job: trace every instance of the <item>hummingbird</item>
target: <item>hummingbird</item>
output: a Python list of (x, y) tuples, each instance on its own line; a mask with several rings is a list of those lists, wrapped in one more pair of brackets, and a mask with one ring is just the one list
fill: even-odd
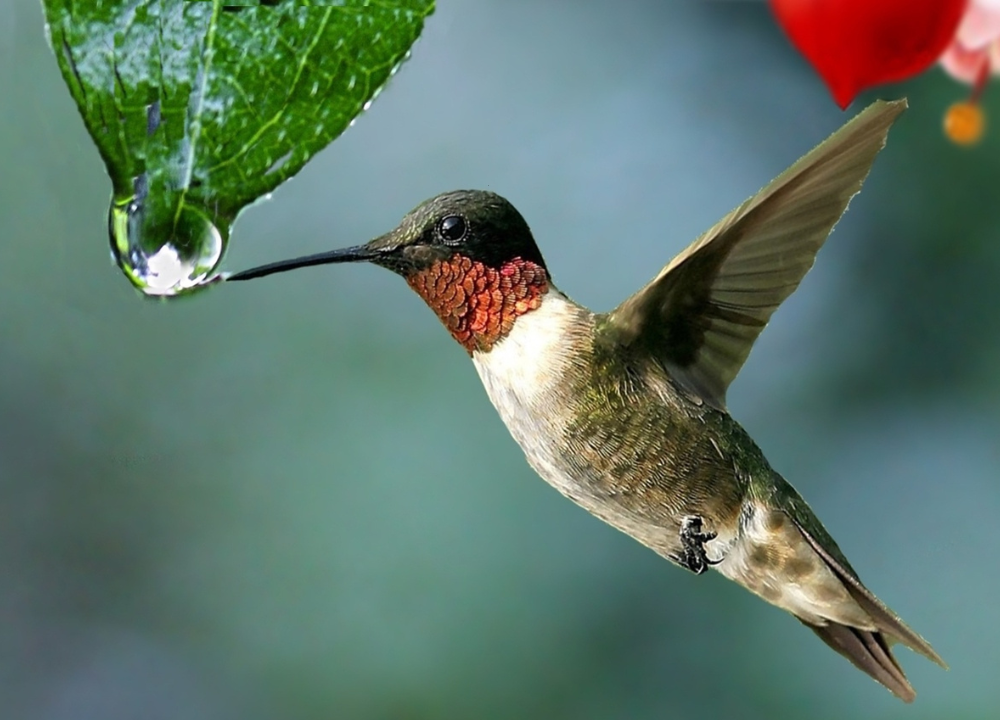
[(525, 220), (509, 201), (489, 191), (453, 191), (433, 197), (406, 214), (397, 228), (365, 244), (266, 265), (226, 277), (235, 282), (308, 266), (366, 261), (400, 274), (433, 311), (472, 360), (489, 397), (532, 468), (564, 496), (668, 560), (698, 575), (712, 569), (796, 617), (832, 648), (907, 703), (916, 694), (890, 648), (897, 642), (945, 667), (934, 649), (866, 588), (839, 547), (798, 492), (769, 463), (757, 445), (726, 409), (726, 392), (773, 313), (813, 265), (816, 254), (862, 184), (894, 121), (906, 107), (906, 100), (873, 103), (684, 249), (652, 281), (609, 313), (594, 313), (559, 291)]

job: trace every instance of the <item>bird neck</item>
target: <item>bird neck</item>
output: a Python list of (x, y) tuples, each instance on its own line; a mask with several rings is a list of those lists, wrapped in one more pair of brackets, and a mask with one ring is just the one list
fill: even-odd
[(518, 318), (539, 308), (550, 283), (545, 266), (520, 258), (514, 258), (494, 268), (461, 254), (456, 254), (445, 260), (438, 260), (428, 267), (408, 275), (407, 282), (439, 317), (452, 335), (471, 355), (474, 351), (487, 352), (510, 332)]

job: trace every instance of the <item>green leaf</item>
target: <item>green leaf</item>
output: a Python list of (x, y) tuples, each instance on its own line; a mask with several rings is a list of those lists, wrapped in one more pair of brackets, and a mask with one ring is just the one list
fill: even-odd
[(232, 224), (241, 209), (273, 190), (340, 134), (371, 101), (409, 53), (434, 5), (433, 0), (343, 0), (339, 2), (188, 2), (184, 0), (43, 0), (52, 48), (64, 78), (112, 178), (113, 196), (109, 222), (113, 250), (121, 268), (134, 284), (149, 295), (174, 295), (214, 281)]

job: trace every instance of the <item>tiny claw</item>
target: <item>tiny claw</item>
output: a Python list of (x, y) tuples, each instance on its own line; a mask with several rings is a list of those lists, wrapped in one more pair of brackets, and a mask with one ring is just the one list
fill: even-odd
[(703, 519), (697, 516), (690, 516), (685, 518), (681, 526), (680, 537), (683, 550), (681, 556), (677, 559), (678, 563), (696, 574), (702, 574), (711, 566), (721, 563), (724, 558), (712, 560), (707, 557), (704, 545), (718, 536), (716, 532), (702, 533)]

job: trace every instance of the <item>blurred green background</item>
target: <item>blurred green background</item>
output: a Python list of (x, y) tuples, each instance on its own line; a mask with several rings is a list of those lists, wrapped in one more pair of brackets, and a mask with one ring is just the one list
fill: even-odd
[[(110, 263), (105, 227), (110, 184), (45, 42), (39, 0), (1, 0), (0, 5), (0, 716), (15, 720), (561, 718), (994, 718), (1000, 716), (1000, 528), (1000, 202), (1000, 121), (977, 149), (956, 149), (940, 135), (942, 112), (968, 92), (938, 71), (880, 94), (911, 101), (867, 183), (801, 289), (781, 308), (730, 393), (730, 409), (816, 509), (866, 582), (952, 664), (948, 674), (903, 649), (899, 655), (919, 694), (914, 707), (899, 703), (787, 616), (718, 576), (685, 574), (566, 501), (534, 475), (492, 409), (466, 356), (400, 279), (373, 267), (326, 267), (210, 291), (173, 303), (143, 300)], [(359, 242), (389, 229), (417, 202), (448, 188), (479, 187), (505, 194), (527, 217), (560, 287), (594, 309), (608, 309), (639, 287), (689, 241), (846, 120), (757, 2), (442, 0), (411, 60), (358, 123), (272, 198), (241, 216), (226, 265), (230, 269)], [(984, 97), (991, 119), (1000, 120), (1000, 88)]]

